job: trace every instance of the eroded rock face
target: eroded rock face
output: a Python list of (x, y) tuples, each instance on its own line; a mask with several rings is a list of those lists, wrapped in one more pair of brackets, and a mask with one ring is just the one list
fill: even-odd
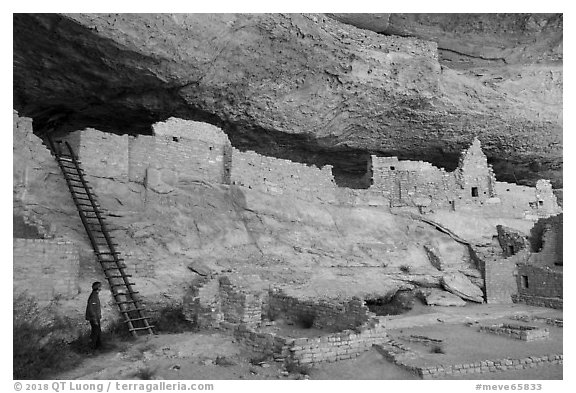
[[(383, 27), (385, 35), (353, 27), (321, 14), (208, 14), (94, 14), (15, 14), (14, 19), (14, 105), (21, 114), (35, 119), (36, 130), (55, 127), (63, 132), (86, 127), (121, 133), (149, 133), (152, 123), (172, 116), (208, 121), (224, 128), (235, 146), (274, 156), (317, 165), (333, 164), (335, 170), (362, 176), (366, 171), (366, 152), (425, 160), (453, 170), (458, 152), (478, 136), (500, 180), (532, 182), (539, 177), (551, 178), (556, 186), (561, 186), (562, 144), (562, 16), (504, 17), (392, 15), (380, 17)], [(367, 28), (379, 31), (375, 22)]]

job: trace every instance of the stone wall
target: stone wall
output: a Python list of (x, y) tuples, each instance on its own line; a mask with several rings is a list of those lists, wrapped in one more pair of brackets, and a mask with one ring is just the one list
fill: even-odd
[(496, 180), (492, 168), (488, 165), (487, 158), (481, 149), (481, 145), (479, 139), (475, 138), (471, 146), (461, 154), (458, 167), (454, 172), (456, 182), (460, 189), (459, 195), (462, 200), (468, 202), (484, 202), (495, 196), (495, 184)]
[(517, 278), (518, 294), (514, 299), (519, 302), (525, 302), (529, 304), (541, 306), (550, 306), (556, 308), (562, 308), (563, 290), (563, 274), (561, 270), (555, 269), (545, 266), (538, 266), (525, 263), (526, 264), (518, 264), (518, 273)]
[(124, 182), (128, 181), (128, 173), (129, 169), (128, 156), (128, 135), (117, 135), (103, 132), (93, 129), (88, 129), (81, 131), (77, 131), (69, 136), (72, 138), (76, 138), (78, 146), (76, 147), (75, 152), (82, 163), (82, 167), (85, 171), (88, 177), (109, 178)]
[(287, 295), (278, 290), (270, 290), (268, 299), (269, 315), (273, 318), (280, 317), (299, 325), (303, 325), (308, 328), (312, 327), (329, 331), (341, 331), (347, 329), (354, 329), (368, 321), (371, 314), (361, 299), (355, 298), (345, 303), (322, 300), (318, 301), (298, 299)]
[(255, 293), (241, 289), (237, 286), (233, 285), (228, 277), (222, 277), (219, 279), (220, 291), (220, 309), (223, 315), (224, 321), (236, 324), (241, 323), (247, 326), (256, 326), (262, 321), (262, 316), (263, 294)]
[(485, 332), (508, 337), (524, 341), (531, 341), (549, 338), (549, 330), (546, 328), (539, 328), (535, 326), (531, 326), (510, 324), (496, 324), (498, 325), (480, 326), (478, 330)]
[(390, 206), (408, 206), (427, 205), (424, 207), (445, 208), (451, 206), (451, 201), (455, 200), (455, 184), (453, 176), (444, 170), (422, 161), (400, 161), (395, 157), (382, 157), (372, 156), (373, 183), (369, 190), (378, 193), (385, 199), (389, 200)]
[(373, 345), (384, 342), (387, 336), (384, 328), (378, 325), (377, 320), (371, 320), (354, 330), (346, 330), (341, 332), (324, 335), (320, 337), (302, 338), (292, 338), (270, 333), (256, 331), (245, 325), (239, 325), (234, 330), (234, 336), (252, 351), (264, 355), (271, 356), (280, 361), (302, 365), (351, 359), (372, 348)]
[(503, 371), (512, 370), (530, 369), (532, 368), (550, 365), (563, 364), (563, 354), (550, 354), (542, 356), (532, 356), (516, 359), (500, 359), (486, 360), (469, 363), (465, 363), (453, 365), (443, 365), (418, 368), (416, 371), (423, 379), (430, 379), (453, 375), (455, 376), (473, 374), (496, 373)]
[(335, 202), (336, 185), (332, 174), (332, 167), (329, 165), (319, 168), (281, 159), (263, 156), (251, 151), (242, 152), (233, 148), (232, 169), (232, 183), (274, 195), (286, 195), (310, 201)]
[(483, 273), (485, 285), (485, 296), (487, 304), (501, 304), (512, 303), (512, 296), (518, 293), (516, 279), (516, 265), (520, 260), (524, 261), (528, 254), (524, 253), (523, 254), (514, 256), (507, 258), (488, 258), (484, 259), (482, 274)]
[(556, 196), (554, 195), (551, 183), (549, 180), (541, 179), (537, 181), (535, 189), (535, 200), (534, 204), (533, 209), (536, 210), (539, 217), (547, 217), (554, 214), (558, 214), (561, 210), (558, 205)]
[(306, 200), (349, 205), (404, 206), (418, 207), (421, 213), (436, 209), (456, 210), (463, 205), (475, 205), (498, 213), (532, 219), (549, 215), (560, 211), (548, 181), (540, 181), (536, 189), (497, 182), (477, 139), (463, 152), (457, 169), (451, 173), (422, 161), (401, 161), (394, 157), (372, 157), (373, 184), (367, 189), (347, 189), (336, 186), (330, 165), (319, 168), (281, 159), (265, 156), (249, 151), (242, 152), (232, 148), (226, 135), (217, 127), (204, 123), (171, 118), (166, 121), (154, 124), (154, 136), (122, 136), (107, 134), (94, 130), (79, 131), (67, 137), (80, 156), (90, 175), (97, 178), (114, 178), (122, 181), (127, 177), (131, 181), (146, 185), (147, 179), (157, 192), (169, 192), (171, 187), (161, 186), (165, 183), (173, 186), (180, 176), (190, 179), (227, 184), (232, 183), (274, 195), (283, 195)]
[(440, 364), (428, 366), (421, 366), (415, 365), (413, 360), (417, 355), (404, 345), (391, 339), (387, 339), (384, 345), (375, 344), (375, 348), (386, 358), (398, 365), (410, 371), (424, 379), (428, 379), (441, 378), (447, 376), (458, 376), (471, 374), (497, 373), (502, 371), (526, 369), (556, 364), (563, 364), (563, 354), (549, 354), (541, 356), (531, 356), (515, 359), (509, 358), (484, 360), (473, 362), (453, 364)]
[(218, 327), (223, 318), (220, 306), (219, 287), (219, 281), (208, 277), (198, 277), (192, 282), (189, 290), (183, 300), (183, 314), (185, 318), (193, 323), (200, 328), (213, 328)]
[[(537, 265), (548, 266), (556, 265), (560, 266), (563, 265), (563, 213), (546, 219), (540, 219), (538, 223), (535, 226), (534, 236), (540, 237), (537, 239), (532, 239), (534, 244), (537, 244), (541, 247), (531, 257), (530, 262)], [(537, 233), (539, 229), (541, 229), (541, 233)]]
[(152, 168), (177, 174), (184, 174), (188, 177), (192, 177), (200, 180), (217, 183), (224, 183), (229, 177), (224, 170), (225, 154), (228, 150), (222, 145), (218, 145), (212, 142), (190, 139), (183, 137), (176, 138), (168, 136), (141, 136), (129, 138), (129, 159), (130, 167), (129, 171), (130, 181), (144, 183), (147, 169)]
[(26, 290), (41, 301), (49, 301), (56, 297), (72, 298), (80, 293), (79, 282), (79, 258), (78, 251), (73, 243), (54, 239), (25, 239), (13, 238), (13, 275), (14, 294)]

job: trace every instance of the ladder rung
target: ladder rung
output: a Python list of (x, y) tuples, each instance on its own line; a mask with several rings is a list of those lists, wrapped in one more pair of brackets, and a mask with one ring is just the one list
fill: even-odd
[(136, 284), (132, 283), (128, 282), (130, 283), (113, 284), (110, 284), (110, 287), (115, 287), (126, 286), (126, 287), (135, 285)]
[(95, 251), (96, 254), (101, 255), (117, 255), (121, 253), (119, 252), (97, 252)]
[(131, 328), (129, 328), (129, 331), (134, 331), (145, 330), (149, 330), (151, 331), (154, 326), (151, 325), (147, 327)]
[[(76, 170), (84, 172), (82, 168), (76, 166), (73, 162), (66, 160), (62, 160), (58, 163), (68, 169), (76, 169)], [(69, 166), (70, 165), (72, 166)]]
[(92, 187), (91, 186), (81, 185), (83, 186), (78, 185), (70, 184), (70, 186), (75, 188), (90, 189), (91, 191)]
[(133, 276), (129, 274), (125, 274), (123, 275), (114, 275), (106, 276), (107, 279), (120, 278), (126, 278), (131, 277)]
[[(140, 316), (137, 318), (139, 318), (144, 315), (143, 314), (139, 312), (146, 311), (146, 309), (142, 307), (135, 307), (137, 308), (121, 310), (122, 313), (127, 314), (132, 312), (136, 312), (140, 313)], [(130, 319), (136, 319), (129, 316), (127, 317)]]
[(80, 164), (82, 162), (77, 158), (74, 160), (73, 159), (71, 156), (61, 155), (60, 155), (56, 157), (60, 159), (60, 160), (69, 162), (74, 163), (74, 161), (76, 162)]
[(107, 218), (105, 217), (99, 216), (101, 217), (95, 216), (86, 216), (86, 212), (83, 212), (86, 217), (86, 218), (91, 219), (98, 219), (107, 220)]
[[(137, 318), (131, 318), (127, 320), (122, 321), (126, 323), (131, 322), (144, 320), (148, 320), (148, 317), (141, 317)], [(135, 310), (129, 310), (132, 311), (137, 311)], [(128, 312), (130, 311), (125, 311)]]
[(116, 270), (120, 270), (128, 268), (124, 265), (125, 266), (108, 267), (104, 268), (103, 266), (103, 270), (106, 272), (107, 271)]
[[(125, 301), (115, 301), (116, 304), (120, 305), (120, 304), (137, 303), (137, 301), (135, 300), (129, 300)], [(121, 294), (124, 295), (126, 294)], [(119, 295), (118, 293), (117, 295)]]
[[(122, 264), (122, 267), (116, 266), (112, 266), (114, 267), (107, 266), (106, 269), (117, 269), (117, 268), (121, 269), (125, 269), (126, 267), (126, 265)], [(117, 261), (99, 261), (102, 263), (117, 263)]]

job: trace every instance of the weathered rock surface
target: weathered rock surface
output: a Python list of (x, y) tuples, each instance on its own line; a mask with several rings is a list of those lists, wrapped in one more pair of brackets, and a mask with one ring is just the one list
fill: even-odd
[(465, 306), (466, 302), (460, 297), (452, 293), (445, 291), (437, 289), (429, 288), (421, 288), (418, 292), (420, 297), (422, 298), (427, 305), (442, 306)]
[(197, 260), (192, 262), (187, 266), (189, 269), (202, 276), (207, 276), (213, 273), (212, 269), (205, 264)]
[(151, 123), (171, 116), (212, 122), (222, 127), (236, 146), (316, 165), (333, 164), (336, 171), (351, 177), (365, 173), (367, 152), (421, 159), (452, 169), (456, 164), (458, 152), (477, 135), (501, 180), (530, 182), (539, 177), (551, 178), (556, 186), (561, 186), (562, 148), (562, 15), (451, 16), (390, 14), (360, 27), (397, 35), (384, 35), (354, 27), (321, 14), (176, 14), (14, 14), (14, 104), (21, 114), (34, 118), (38, 129), (55, 126), (64, 131), (92, 126), (109, 132), (149, 133)]
[(458, 296), (463, 299), (480, 303), (484, 302), (483, 301), (483, 293), (481, 289), (477, 286), (472, 283), (464, 274), (457, 272), (447, 274), (442, 277), (442, 284), (445, 289), (450, 292)]

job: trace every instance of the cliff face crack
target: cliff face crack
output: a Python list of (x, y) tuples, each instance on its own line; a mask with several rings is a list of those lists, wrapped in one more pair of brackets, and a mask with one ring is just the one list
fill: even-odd
[(467, 53), (462, 52), (454, 49), (442, 47), (438, 47), (439, 52), (440, 51), (445, 51), (459, 55), (471, 58), (484, 60), (489, 61), (494, 61), (501, 62), (505, 64), (507, 64), (507, 62), (505, 58), (499, 57), (492, 58), (490, 57), (486, 57), (478, 55), (474, 55)]

